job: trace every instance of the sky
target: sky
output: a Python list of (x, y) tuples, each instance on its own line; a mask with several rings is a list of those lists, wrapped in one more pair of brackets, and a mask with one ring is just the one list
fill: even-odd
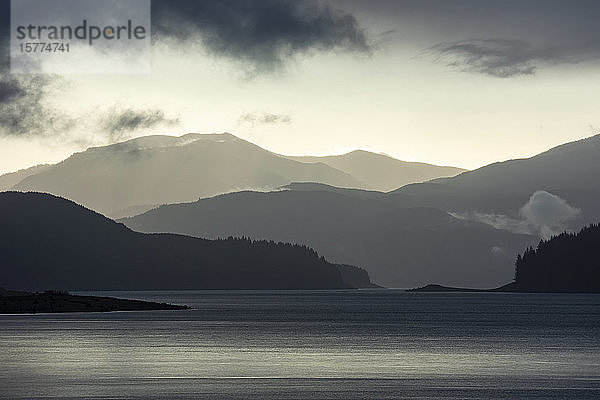
[(0, 173), (59, 160), (85, 148), (152, 134), (180, 135), (190, 132), (208, 133), (229, 132), (277, 153), (295, 155), (339, 154), (359, 148), (388, 154), (396, 158), (472, 169), (497, 161), (531, 156), (554, 146), (600, 133), (600, 1), (512, 0), (331, 0), (327, 1), (245, 0), (153, 0), (151, 9), (152, 31), (151, 73), (135, 74), (14, 75), (8, 67), (9, 2), (1, 0), (0, 47), (3, 53), (0, 69)]

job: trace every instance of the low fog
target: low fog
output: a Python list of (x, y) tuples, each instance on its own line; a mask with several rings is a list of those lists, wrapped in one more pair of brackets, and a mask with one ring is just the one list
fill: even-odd
[(465, 213), (454, 213), (453, 215), (459, 218), (473, 220), (487, 224), (499, 229), (505, 230), (516, 233), (536, 235), (543, 239), (547, 239), (569, 229), (569, 222), (573, 220), (580, 214), (581, 210), (571, 206), (563, 199), (558, 196), (543, 190), (538, 190), (532, 194), (526, 204), (521, 207), (519, 211), (520, 219), (512, 218), (503, 214), (491, 214), (475, 212)]

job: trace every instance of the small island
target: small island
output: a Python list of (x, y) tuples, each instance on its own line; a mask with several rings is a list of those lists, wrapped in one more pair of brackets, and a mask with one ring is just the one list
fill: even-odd
[(59, 291), (51, 290), (36, 293), (11, 291), (0, 288), (0, 314), (19, 314), (85, 312), (137, 311), (154, 310), (183, 310), (191, 308), (184, 305), (176, 305), (135, 300), (106, 297), (72, 295), (65, 291)]
[(429, 284), (424, 286), (416, 288), (408, 289), (407, 292), (434, 292), (432, 293), (439, 292), (479, 292), (487, 290), (480, 289), (462, 288), (445, 286), (436, 284)]

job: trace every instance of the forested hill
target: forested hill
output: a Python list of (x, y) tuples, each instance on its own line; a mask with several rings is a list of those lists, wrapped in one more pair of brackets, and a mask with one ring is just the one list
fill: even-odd
[(356, 280), (363, 270), (353, 270), (347, 283), (343, 277), (353, 267), (332, 265), (308, 247), (288, 244), (244, 239), (208, 240), (171, 234), (144, 234), (135, 232), (103, 216), (65, 199), (48, 194), (7, 192), (0, 195), (0, 285), (7, 288), (34, 290), (53, 289), (90, 290), (114, 289), (131, 290), (154, 289), (327, 289), (371, 286), (367, 274), (364, 286)]
[(518, 291), (541, 292), (583, 292), (600, 293), (600, 225), (596, 224), (587, 227), (576, 233), (563, 233), (549, 240), (541, 241), (536, 249), (530, 248), (524, 254), (517, 257), (516, 266), (515, 283), (511, 285), (511, 289)]

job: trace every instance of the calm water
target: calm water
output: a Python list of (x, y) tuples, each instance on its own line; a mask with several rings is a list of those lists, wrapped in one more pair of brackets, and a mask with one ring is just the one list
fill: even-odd
[(549, 399), (600, 398), (600, 295), (540, 295), (455, 293), (439, 294), (384, 290), (378, 291), (219, 292), (215, 291), (181, 292), (103, 292), (112, 296), (187, 304), (195, 308), (189, 311), (101, 313), (23, 316), (0, 316), (0, 398), (49, 398), (254, 399), (464, 399)]

